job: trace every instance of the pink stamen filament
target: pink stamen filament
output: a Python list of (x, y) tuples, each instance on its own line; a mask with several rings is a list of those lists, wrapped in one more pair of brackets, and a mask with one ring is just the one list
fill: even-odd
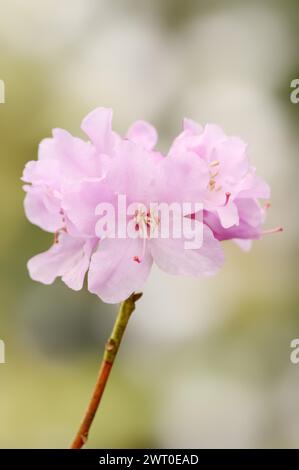
[(135, 256), (134, 255), (133, 260), (138, 263), (141, 263), (145, 255), (146, 247), (146, 241), (147, 239), (150, 235), (151, 228), (156, 224), (157, 226), (159, 223), (159, 219), (154, 217), (150, 212), (145, 213), (137, 211), (135, 212), (135, 216), (136, 222), (135, 229), (136, 231), (140, 231), (143, 239), (142, 250), (141, 256)]
[(276, 233), (281, 232), (284, 230), (282, 226), (277, 226), (279, 227), (276, 227), (272, 229), (264, 230), (262, 233), (263, 235), (272, 234)]
[(225, 194), (226, 198), (224, 205), (225, 207), (227, 205), (231, 196), (231, 193), (230, 192), (226, 192)]

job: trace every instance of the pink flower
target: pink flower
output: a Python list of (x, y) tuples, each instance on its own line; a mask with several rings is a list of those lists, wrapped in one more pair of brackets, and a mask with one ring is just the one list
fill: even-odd
[[(133, 143), (124, 141), (118, 148), (119, 154), (113, 159), (105, 182), (114, 194), (125, 194), (129, 204), (138, 201), (145, 209), (137, 209), (131, 217), (136, 225), (136, 238), (117, 238), (108, 236), (100, 241), (96, 252), (92, 255), (88, 278), (88, 289), (107, 302), (118, 302), (126, 298), (133, 292), (142, 288), (150, 272), (153, 261), (163, 270), (169, 274), (189, 276), (207, 276), (215, 274), (223, 264), (223, 256), (220, 244), (214, 237), (212, 232), (208, 227), (197, 222), (199, 231), (203, 229), (203, 242), (200, 249), (185, 249), (184, 244), (186, 240), (183, 236), (178, 239), (171, 236), (164, 238), (160, 236), (156, 238), (146, 237), (142, 230), (159, 229), (159, 220), (149, 210), (151, 202), (171, 204), (183, 200), (192, 202), (197, 196), (197, 188), (192, 191), (192, 181), (200, 177), (201, 165), (192, 158), (184, 164), (185, 171), (189, 169), (190, 187), (186, 182), (186, 173), (181, 171), (180, 162), (171, 162), (174, 167), (170, 168), (168, 159), (156, 161), (151, 154), (140, 148)], [(171, 176), (173, 176), (175, 184), (171, 184)], [(100, 201), (94, 201), (95, 208)], [(95, 232), (99, 235), (97, 223)]]
[[(64, 208), (64, 201), (75, 187), (82, 184), (86, 181), (99, 181), (104, 177), (106, 170), (108, 157), (104, 154), (100, 153), (94, 145), (72, 136), (66, 131), (59, 129), (54, 129), (52, 138), (45, 139), (40, 143), (37, 161), (30, 161), (25, 167), (22, 179), (26, 183), (24, 187), (26, 194), (24, 205), (26, 215), (30, 221), (47, 231), (55, 233), (55, 241), (52, 247), (46, 252), (32, 258), (27, 265), (32, 279), (48, 284), (52, 283), (57, 276), (61, 276), (64, 282), (71, 288), (77, 290), (82, 288), (85, 275), (88, 269), (91, 253), (97, 242), (96, 236), (90, 237), (76, 229)], [(107, 137), (111, 120), (111, 110), (98, 109), (98, 132), (103, 142), (108, 146)], [(82, 126), (84, 130), (86, 123), (83, 121)]]
[(269, 199), (270, 195), (270, 190), (268, 186), (261, 178), (256, 175), (256, 169), (249, 164), (247, 153), (247, 146), (242, 140), (237, 137), (230, 137), (226, 136), (222, 129), (217, 126), (212, 124), (208, 124), (203, 128), (193, 121), (185, 119), (183, 126), (183, 131), (175, 140), (170, 150), (169, 155), (176, 158), (190, 152), (195, 154), (205, 165), (205, 171), (208, 176), (208, 182), (205, 188), (203, 198), (203, 202), (205, 210), (216, 214), (223, 228), (227, 229), (233, 226), (238, 226), (240, 219), (240, 213), (239, 209), (240, 205), (236, 201), (242, 198), (256, 200), (259, 198)]
[[(133, 292), (142, 289), (154, 262), (168, 274), (188, 276), (209, 276), (215, 274), (223, 264), (222, 240), (234, 239), (246, 249), (251, 240), (261, 238), (264, 213), (258, 202), (258, 198), (267, 198), (269, 194), (268, 186), (255, 174), (255, 170), (248, 162), (246, 145), (237, 137), (227, 137), (221, 129), (213, 125), (208, 125), (203, 129), (191, 120), (184, 120), (184, 130), (175, 140), (167, 157), (156, 150), (157, 133), (152, 125), (144, 121), (136, 121), (123, 138), (112, 130), (112, 110), (98, 107), (84, 119), (81, 126), (90, 140), (87, 142), (72, 136), (68, 132), (59, 129), (53, 130), (53, 137), (42, 141), (39, 147), (38, 161), (29, 162), (26, 166), (22, 178), (25, 183), (25, 212), (30, 221), (45, 230), (54, 233), (54, 242), (48, 251), (35, 256), (28, 262), (29, 273), (34, 280), (50, 285), (59, 276), (71, 288), (77, 290), (82, 288), (85, 276), (88, 271), (88, 289), (107, 302), (115, 303), (124, 300)], [(120, 196), (125, 196), (127, 204), (133, 206), (133, 210), (125, 214), (125, 219), (117, 218), (103, 235), (103, 222), (102, 205), (109, 205), (115, 217), (118, 208)], [(170, 232), (166, 238), (163, 233), (163, 223), (156, 209), (151, 208), (153, 203), (171, 206), (168, 223), (172, 227), (179, 221), (186, 229), (179, 237)], [(202, 245), (186, 249), (186, 244), (192, 237), (201, 235)], [(133, 236), (127, 236), (126, 228), (131, 224)]]
[[(31, 222), (39, 226), (46, 231), (54, 232), (61, 229), (64, 225), (65, 221), (65, 215), (62, 206), (63, 195), (71, 185), (80, 182), (85, 179), (92, 178), (101, 178), (105, 171), (106, 160), (104, 155), (99, 154), (94, 146), (90, 143), (74, 137), (66, 131), (56, 128), (53, 132), (53, 137), (45, 139), (39, 144), (38, 161), (31, 161), (26, 164), (22, 178), (25, 183), (31, 183), (31, 185), (27, 184), (23, 187), (27, 193), (24, 202), (26, 215)], [(107, 121), (109, 118), (109, 113), (102, 115), (102, 121)]]
[[(95, 191), (98, 197), (97, 201), (107, 200), (108, 195), (100, 183), (104, 177), (115, 148), (121, 139), (112, 129), (112, 110), (98, 107), (83, 120), (81, 127), (90, 138), (92, 142), (86, 142), (71, 135), (66, 131), (59, 129), (53, 130), (53, 137), (45, 139), (39, 144), (38, 160), (28, 162), (25, 167), (22, 179), (25, 183), (24, 188), (26, 195), (24, 203), (26, 215), (30, 221), (46, 231), (55, 233), (55, 241), (52, 247), (44, 253), (33, 257), (28, 264), (29, 273), (33, 279), (50, 285), (59, 275), (70, 288), (77, 290), (82, 288), (85, 275), (89, 267), (91, 255), (98, 242), (94, 229), (95, 218), (94, 207), (88, 204)], [(136, 140), (141, 133), (141, 126), (139, 122), (132, 125), (129, 133), (132, 140)], [(148, 142), (155, 137), (155, 131), (149, 124), (143, 123), (144, 128), (143, 133), (144, 138), (149, 134)], [(78, 201), (74, 199), (83, 193), (87, 197)], [(88, 193), (78, 190), (88, 186)], [(89, 208), (92, 212), (88, 213)]]

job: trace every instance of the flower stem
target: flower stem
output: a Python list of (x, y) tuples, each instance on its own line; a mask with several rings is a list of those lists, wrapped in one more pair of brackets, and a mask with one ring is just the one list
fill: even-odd
[(131, 315), (135, 309), (135, 302), (141, 298), (142, 293), (134, 293), (126, 300), (121, 304), (111, 335), (106, 344), (104, 353), (100, 368), (99, 374), (97, 380), (91, 399), (89, 403), (82, 422), (74, 440), (71, 445), (71, 449), (80, 449), (87, 442), (90, 429), (101, 400), (108, 379), (116, 356), (124, 333)]

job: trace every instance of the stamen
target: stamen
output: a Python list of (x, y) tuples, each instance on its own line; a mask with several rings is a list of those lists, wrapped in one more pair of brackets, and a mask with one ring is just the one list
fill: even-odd
[(226, 192), (225, 194), (226, 198), (224, 205), (225, 207), (227, 205), (231, 196), (231, 193), (230, 192)]
[(209, 165), (210, 167), (214, 167), (219, 165), (220, 163), (220, 161), (219, 160), (216, 160), (212, 161)]
[(141, 263), (145, 255), (146, 249), (146, 244), (147, 238), (151, 237), (153, 231), (156, 229), (160, 222), (159, 217), (152, 211), (145, 212), (141, 210), (136, 210), (134, 217), (135, 225), (135, 230), (140, 232), (140, 236), (143, 240), (142, 241), (142, 251), (141, 256), (133, 256), (133, 260), (138, 263)]
[(281, 232), (285, 229), (281, 226), (277, 226), (279, 227), (276, 227), (272, 229), (265, 230), (261, 233), (264, 235), (276, 233)]
[(264, 205), (264, 209), (267, 210), (271, 207), (271, 203), (270, 202), (266, 202)]
[(54, 234), (54, 239), (53, 244), (55, 244), (59, 243), (59, 235), (62, 233), (67, 233), (67, 231), (66, 227), (62, 227), (61, 229), (57, 230)]
[(213, 179), (218, 176), (219, 172), (219, 171), (214, 172), (216, 173), (210, 174), (210, 177)]
[(216, 181), (214, 179), (210, 179), (209, 184), (208, 186), (211, 191), (215, 189)]

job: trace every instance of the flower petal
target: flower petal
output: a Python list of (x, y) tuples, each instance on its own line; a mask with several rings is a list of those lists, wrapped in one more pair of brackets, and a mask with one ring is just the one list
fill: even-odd
[(93, 240), (89, 240), (84, 243), (83, 247), (78, 249), (78, 261), (73, 264), (72, 268), (68, 270), (63, 274), (62, 279), (65, 284), (69, 287), (75, 290), (80, 290), (83, 286), (85, 276), (89, 267), (92, 252), (98, 240), (94, 239)]
[(217, 212), (221, 223), (224, 228), (228, 228), (234, 225), (238, 225), (239, 223), (239, 218), (237, 206), (232, 202), (231, 202), (224, 206), (222, 206), (217, 208)]
[(209, 172), (207, 166), (204, 161), (199, 158), (195, 153), (185, 151), (180, 153), (170, 155), (162, 161), (161, 160), (159, 179), (157, 177), (157, 188), (159, 200), (169, 203), (176, 202), (181, 204), (186, 203), (202, 203), (209, 179)]
[[(78, 184), (69, 187), (67, 191), (64, 192), (62, 202), (62, 207), (70, 222), (74, 225), (76, 229), (82, 236), (91, 237), (91, 238), (95, 237), (95, 226), (97, 219), (95, 212), (97, 205), (101, 202), (110, 202), (112, 197), (111, 192), (107, 186), (103, 182), (103, 178), (95, 178), (91, 179), (84, 179)], [(71, 226), (70, 225), (70, 231), (73, 235)]]
[(62, 228), (63, 224), (63, 220), (60, 211), (60, 200), (55, 198), (54, 196), (48, 196), (46, 190), (42, 187), (36, 187), (26, 186), (25, 189), (27, 193), (24, 200), (24, 207), (26, 216), (30, 222), (49, 232), (54, 232)]
[(52, 284), (57, 276), (62, 276), (63, 281), (71, 288), (78, 291), (82, 288), (86, 272), (89, 266), (90, 257), (95, 242), (87, 241), (70, 237), (66, 234), (62, 233), (59, 238), (58, 243), (54, 243), (52, 247), (47, 251), (37, 255), (30, 259), (28, 263), (29, 274), (33, 280), (46, 284)]
[(99, 107), (94, 110), (87, 115), (82, 122), (81, 125), (82, 130), (86, 133), (99, 152), (106, 153), (109, 148), (111, 144), (113, 139), (112, 126), (112, 121), (113, 113), (112, 109), (108, 108)]
[(246, 239), (241, 239), (235, 238), (237, 239), (233, 239), (233, 240), (242, 250), (246, 252), (250, 251), (250, 250), (252, 246), (252, 240)]
[(251, 199), (235, 199), (235, 203), (238, 209), (239, 217), (239, 224), (225, 229), (220, 222), (219, 216), (214, 212), (204, 211), (204, 222), (210, 227), (213, 232), (215, 237), (220, 241), (234, 239), (260, 239), (262, 232), (262, 225), (264, 217), (264, 211), (256, 201)]
[(200, 135), (203, 131), (203, 127), (195, 121), (191, 119), (187, 118), (184, 118), (183, 123), (183, 128), (185, 131), (189, 131), (191, 134)]
[(151, 150), (155, 147), (158, 138), (156, 129), (152, 125), (145, 121), (140, 120), (135, 122), (134, 122), (127, 132), (127, 138), (147, 150)]
[(269, 199), (271, 194), (270, 188), (268, 184), (259, 176), (255, 173), (255, 169), (251, 167), (251, 170), (246, 176), (242, 182), (241, 188), (238, 194), (238, 198), (254, 198)]
[(163, 239), (151, 239), (150, 244), (151, 253), (156, 264), (164, 271), (170, 274), (177, 275), (200, 277), (198, 276), (209, 276), (214, 274), (219, 270), (223, 263), (224, 259), (222, 249), (220, 243), (215, 239), (211, 230), (203, 223), (203, 242), (201, 248), (197, 249), (185, 249), (185, 243), (186, 239), (182, 238), (174, 239), (175, 238)]
[[(124, 239), (118, 239), (106, 238), (99, 242), (98, 249), (92, 256), (90, 266), (88, 278), (88, 287), (89, 291), (99, 296), (104, 302), (111, 303), (117, 303), (127, 298), (135, 291), (141, 290), (149, 274), (152, 264), (152, 257), (147, 249), (142, 258), (142, 242), (141, 238), (135, 239), (128, 238)], [(141, 262), (136, 262), (136, 257), (140, 257)]]

